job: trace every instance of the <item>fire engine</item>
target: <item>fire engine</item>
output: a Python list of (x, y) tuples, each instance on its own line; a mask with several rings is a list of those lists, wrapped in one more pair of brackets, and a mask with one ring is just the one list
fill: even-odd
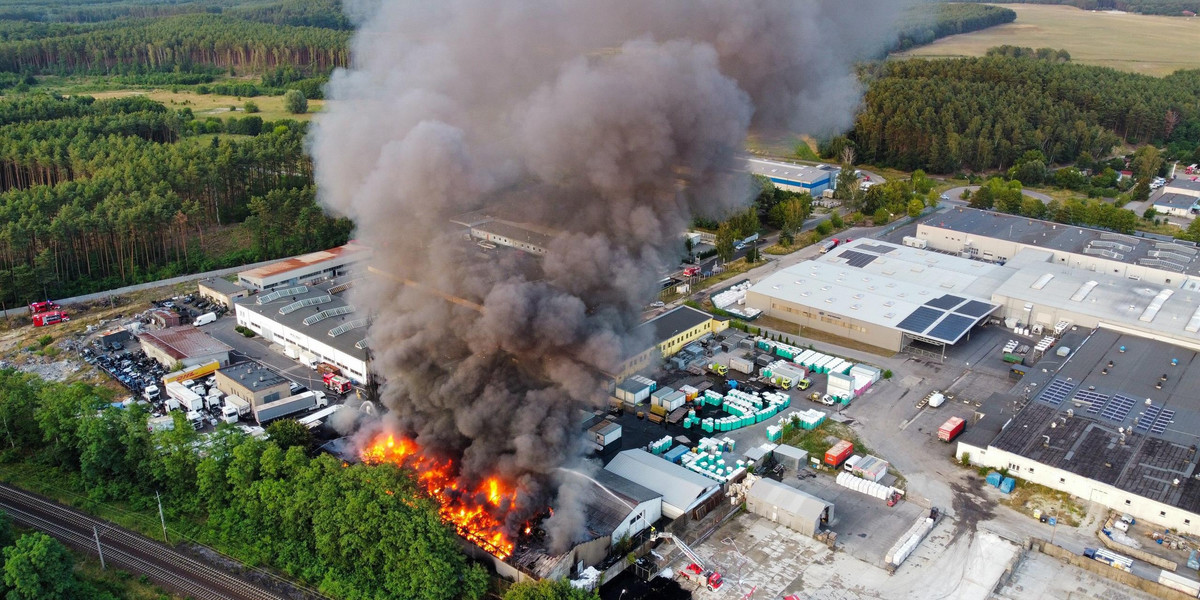
[(34, 314), (32, 318), (34, 327), (40, 327), (55, 324), (61, 322), (66, 322), (70, 320), (68, 315), (64, 311), (58, 310), (52, 310), (52, 311)]
[(704, 562), (689, 546), (669, 532), (661, 532), (652, 534), (651, 541), (667, 539), (673, 542), (692, 562), (688, 566), (681, 570), (679, 574), (688, 580), (705, 587), (710, 591), (718, 591), (723, 584), (723, 579), (720, 573), (708, 568)]
[(352, 384), (349, 379), (332, 373), (325, 373), (323, 376), (323, 381), (326, 388), (336, 393), (341, 394), (348, 393), (352, 388)]
[(50, 311), (61, 309), (61, 306), (54, 302), (49, 300), (44, 301), (34, 302), (29, 305), (30, 314), (33, 315)]

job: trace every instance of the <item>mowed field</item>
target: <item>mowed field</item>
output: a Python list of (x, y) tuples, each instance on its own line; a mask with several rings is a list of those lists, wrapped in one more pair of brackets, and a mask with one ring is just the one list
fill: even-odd
[(151, 99), (162, 103), (171, 109), (190, 107), (195, 115), (200, 118), (211, 116), (219, 118), (251, 116), (243, 110), (246, 101), (253, 101), (259, 108), (257, 115), (265, 121), (271, 121), (287, 118), (299, 120), (307, 120), (312, 118), (312, 114), (321, 110), (324, 101), (312, 99), (308, 100), (308, 113), (299, 115), (290, 114), (285, 110), (283, 96), (238, 97), (212, 94), (201, 95), (191, 91), (182, 91), (157, 90), (122, 90), (91, 92), (78, 92), (82, 95), (90, 95), (98, 99), (143, 95)]
[(975, 32), (948, 37), (894, 56), (940, 58), (984, 55), (988, 48), (1004, 45), (1038, 48), (1067, 49), (1073, 62), (1111, 67), (1121, 70), (1162, 76), (1180, 69), (1200, 69), (1200, 18), (1171, 17), (1088, 11), (1066, 6), (1022, 4), (999, 4), (1015, 11), (1018, 19), (1013, 23), (994, 27)]

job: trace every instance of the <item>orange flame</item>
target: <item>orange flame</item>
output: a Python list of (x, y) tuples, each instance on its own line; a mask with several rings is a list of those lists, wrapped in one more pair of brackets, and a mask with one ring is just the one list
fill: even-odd
[(496, 514), (506, 499), (510, 499), (509, 510), (516, 501), (516, 491), (508, 489), (497, 477), (488, 478), (474, 490), (459, 491), (459, 482), (455, 479), (453, 463), (449, 461), (441, 462), (421, 453), (419, 447), (411, 440), (388, 435), (379, 437), (361, 452), (363, 462), (370, 464), (390, 463), (416, 471), (418, 484), (437, 502), (442, 520), (454, 527), (458, 534), (502, 560), (512, 555), (515, 545), (503, 529), (502, 516)]

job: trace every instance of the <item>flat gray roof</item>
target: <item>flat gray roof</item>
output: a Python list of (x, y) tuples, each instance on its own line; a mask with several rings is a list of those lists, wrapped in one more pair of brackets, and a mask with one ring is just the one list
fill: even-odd
[(1177, 177), (1172, 181), (1163, 187), (1167, 190), (1173, 188), (1177, 188), (1183, 190), (1193, 192), (1200, 192), (1200, 176), (1196, 175), (1182, 175)]
[(1196, 480), (1200, 427), (1200, 354), (1156, 340), (1099, 329), (1092, 334), (1056, 372), (1031, 374), (1021, 382), (1028, 387), (1034, 384), (1029, 404), (997, 435), (990, 445), (1161, 502), (1200, 513), (1200, 480)]
[(835, 179), (840, 171), (839, 167), (828, 165), (814, 166), (756, 159), (749, 159), (747, 162), (751, 173), (767, 177), (780, 183), (801, 185), (805, 184), (813, 185), (826, 179)]
[[(355, 345), (366, 337), (367, 328), (357, 328), (332, 338), (328, 334), (331, 329), (355, 320), (366, 318), (363, 312), (351, 312), (322, 319), (310, 325), (305, 325), (304, 320), (326, 311), (336, 311), (350, 305), (338, 294), (329, 294), (328, 290), (348, 280), (334, 280), (318, 286), (307, 286), (307, 292), (286, 296), (265, 304), (259, 304), (255, 301), (241, 301), (237, 306), (241, 309), (250, 310), (297, 332), (315, 339), (353, 357), (366, 360), (366, 350)], [(280, 309), (298, 302), (330, 296), (329, 302), (302, 307), (280, 315)]]
[(553, 236), (534, 229), (530, 226), (499, 220), (491, 220), (471, 226), (473, 228), (516, 241), (525, 242), (541, 249), (546, 250), (554, 238)]
[(1200, 202), (1200, 197), (1177, 193), (1164, 193), (1151, 203), (1155, 206), (1163, 206), (1186, 210), (1190, 209)]
[[(1182, 246), (1195, 250), (1195, 245), (1184, 242), (1164, 242), (1112, 232), (963, 207), (935, 213), (921, 222), (927, 226), (1016, 242), (1045, 249), (1078, 254), (1094, 255), (1129, 264), (1148, 264), (1143, 261), (1155, 261), (1158, 254)], [(1200, 275), (1200, 262), (1195, 255), (1184, 252), (1187, 260), (1179, 260), (1183, 273)]]
[(219, 293), (227, 295), (249, 291), (236, 283), (219, 278), (210, 278), (201, 280), (199, 284), (209, 288)]
[(814, 522), (818, 522), (826, 508), (833, 504), (803, 491), (774, 480), (763, 478), (755, 482), (748, 491), (749, 495), (762, 500), (771, 505), (779, 507), (794, 515), (801, 516)]
[(800, 263), (776, 272), (753, 286), (748, 292), (791, 303), (803, 305), (952, 344), (998, 307), (990, 301), (990, 296), (1014, 271), (1003, 266), (875, 240), (859, 239), (843, 245), (815, 260)]
[(277, 373), (254, 362), (247, 361), (219, 369), (218, 372), (251, 391), (255, 392), (282, 384), (288, 384), (288, 380)]

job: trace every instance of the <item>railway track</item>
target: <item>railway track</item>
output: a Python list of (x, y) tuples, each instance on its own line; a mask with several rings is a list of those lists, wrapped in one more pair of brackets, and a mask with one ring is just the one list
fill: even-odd
[(93, 535), (93, 526), (99, 533), (105, 562), (133, 573), (144, 574), (161, 586), (197, 600), (285, 600), (281, 596), (203, 563), (166, 546), (102, 520), (96, 519), (28, 492), (0, 484), (0, 505), (16, 523), (43, 531), (67, 545), (95, 554), (96, 545)]

